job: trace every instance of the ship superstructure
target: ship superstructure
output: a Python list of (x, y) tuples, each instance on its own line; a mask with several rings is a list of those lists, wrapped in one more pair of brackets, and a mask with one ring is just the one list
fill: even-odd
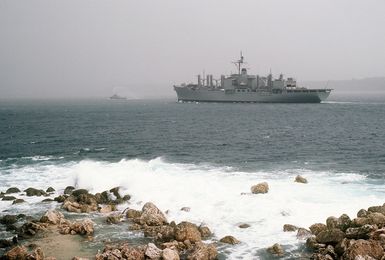
[(211, 75), (204, 76), (198, 75), (196, 84), (188, 84), (174, 85), (174, 89), (177, 93), (178, 101), (213, 102), (255, 102), (278, 103), (319, 103), (328, 97), (332, 89), (310, 89), (303, 87), (298, 87), (295, 79), (290, 77), (285, 79), (282, 74), (276, 80), (270, 72), (267, 76), (251, 75), (247, 74), (247, 69), (242, 67), (244, 63), (244, 58), (241, 52), (240, 60), (233, 62), (237, 68), (238, 73), (227, 76), (221, 75), (220, 79), (217, 80)]

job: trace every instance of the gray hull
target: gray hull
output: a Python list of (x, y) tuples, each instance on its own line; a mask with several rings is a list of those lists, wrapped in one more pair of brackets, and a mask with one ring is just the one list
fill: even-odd
[(279, 93), (267, 92), (237, 92), (227, 93), (222, 89), (206, 89), (208, 88), (194, 89), (188, 88), (181, 86), (174, 86), (179, 101), (209, 102), (239, 102), (262, 103), (319, 103), (327, 98), (330, 93), (329, 89), (298, 90), (285, 90)]

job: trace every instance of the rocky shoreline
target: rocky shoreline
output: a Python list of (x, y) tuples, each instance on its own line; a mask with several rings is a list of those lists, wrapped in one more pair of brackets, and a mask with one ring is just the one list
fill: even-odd
[[(4, 252), (0, 259), (44, 259), (48, 260), (57, 259), (162, 259), (168, 260), (189, 259), (218, 259), (218, 247), (225, 245), (230, 247), (243, 242), (230, 235), (219, 239), (211, 231), (209, 227), (185, 221), (178, 223), (168, 221), (165, 213), (151, 202), (145, 203), (141, 210), (129, 208), (118, 210), (118, 206), (130, 201), (130, 194), (122, 195), (118, 186), (100, 193), (92, 194), (87, 189), (80, 189), (70, 186), (65, 188), (63, 193), (52, 199), (42, 199), (46, 202), (56, 201), (60, 207), (47, 211), (39, 218), (33, 218), (24, 214), (14, 215), (1, 215), (0, 224), (4, 226), (6, 230), (14, 235), (12, 239), (0, 239), (0, 248)], [(302, 240), (306, 248), (294, 258), (322, 260), (339, 259), (345, 260), (372, 259), (385, 259), (385, 204), (359, 210), (356, 217), (352, 219), (345, 213), (339, 217), (328, 217), (324, 223), (316, 223), (307, 228), (287, 224), (283, 225), (283, 232), (296, 232), (297, 239)], [(140, 244), (134, 243), (129, 239), (113, 242), (109, 241), (91, 255), (85, 255), (77, 254), (80, 250), (84, 241), (92, 241), (98, 226), (93, 220), (90, 213), (99, 215), (103, 217), (103, 225), (116, 225), (131, 232), (135, 232), (148, 239)], [(272, 258), (288, 258), (293, 259), (293, 255), (285, 251), (281, 244), (277, 243), (265, 249), (266, 253)], [(27, 203), (22, 199), (14, 197), (14, 193), (23, 193), (17, 187), (13, 187), (4, 192), (0, 192), (0, 199), (14, 203)], [(50, 187), (45, 191), (40, 189), (30, 188), (24, 190), (23, 196), (46, 196), (51, 195), (56, 191)], [(265, 182), (251, 186), (251, 193), (260, 196), (269, 192), (269, 185)], [(307, 179), (301, 176), (297, 176), (294, 181), (301, 184), (308, 184)], [(73, 214), (78, 214), (83, 217), (74, 220), (67, 217)], [(249, 228), (250, 224), (244, 223), (237, 226), (241, 228)], [(190, 208), (184, 207), (180, 210), (188, 212)], [(56, 241), (54, 245), (46, 241)], [(75, 241), (75, 237), (82, 238)], [(75, 249), (78, 245), (79, 251)]]

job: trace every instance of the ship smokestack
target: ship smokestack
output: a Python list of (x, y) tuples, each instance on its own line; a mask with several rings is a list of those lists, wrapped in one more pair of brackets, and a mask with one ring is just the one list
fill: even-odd
[(210, 85), (209, 83), (210, 87), (213, 87), (213, 75), (210, 75), (209, 80)]
[(201, 87), (201, 75), (198, 75), (198, 87)]
[(206, 78), (206, 86), (209, 87), (210, 77), (210, 75), (207, 75)]
[(224, 83), (225, 77), (226, 76), (222, 75), (221, 74), (220, 83), (221, 88), (224, 88)]

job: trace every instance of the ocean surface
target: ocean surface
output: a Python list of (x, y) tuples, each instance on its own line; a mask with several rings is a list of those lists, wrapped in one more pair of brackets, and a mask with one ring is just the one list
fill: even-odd
[[(324, 222), (328, 216), (346, 213), (353, 218), (359, 209), (384, 204), (385, 198), (385, 101), (355, 100), (338, 99), (320, 104), (254, 104), (178, 103), (172, 100), (132, 100), (124, 101), (102, 100), (62, 101), (0, 101), (0, 192), (14, 186), (24, 189), (31, 187), (45, 189), (51, 186), (60, 194), (67, 185), (88, 189), (92, 192), (98, 192), (118, 186), (132, 197), (128, 205), (120, 206), (140, 209), (146, 201), (152, 201), (163, 211), (168, 210), (167, 220), (178, 222), (184, 220), (208, 225), (215, 235), (213, 241), (227, 235), (233, 235), (243, 243), (235, 246), (219, 246), (220, 259), (270, 259), (264, 249), (276, 243), (283, 244), (287, 259), (295, 259), (304, 248), (304, 241), (297, 239), (295, 233), (282, 232), (283, 224), (292, 224), (306, 228), (315, 222)], [(39, 217), (46, 209), (59, 207), (57, 203), (41, 203), (42, 197), (26, 197), (18, 193), (17, 197), (25, 199), (28, 203), (14, 205), (8, 201), (0, 201), (0, 215), (26, 212)], [(115, 239), (129, 239), (141, 236), (121, 227), (96, 229), (94, 246), (107, 237)], [(263, 181), (269, 182), (270, 191), (263, 195), (251, 195), (249, 187)], [(309, 184), (294, 183), (294, 177), (298, 174), (308, 178)], [(237, 228), (240, 223), (248, 223), (252, 227), (245, 229)], [(0, 238), (11, 237), (9, 233), (1, 229)], [(179, 211), (183, 207), (191, 207), (190, 212)]]

